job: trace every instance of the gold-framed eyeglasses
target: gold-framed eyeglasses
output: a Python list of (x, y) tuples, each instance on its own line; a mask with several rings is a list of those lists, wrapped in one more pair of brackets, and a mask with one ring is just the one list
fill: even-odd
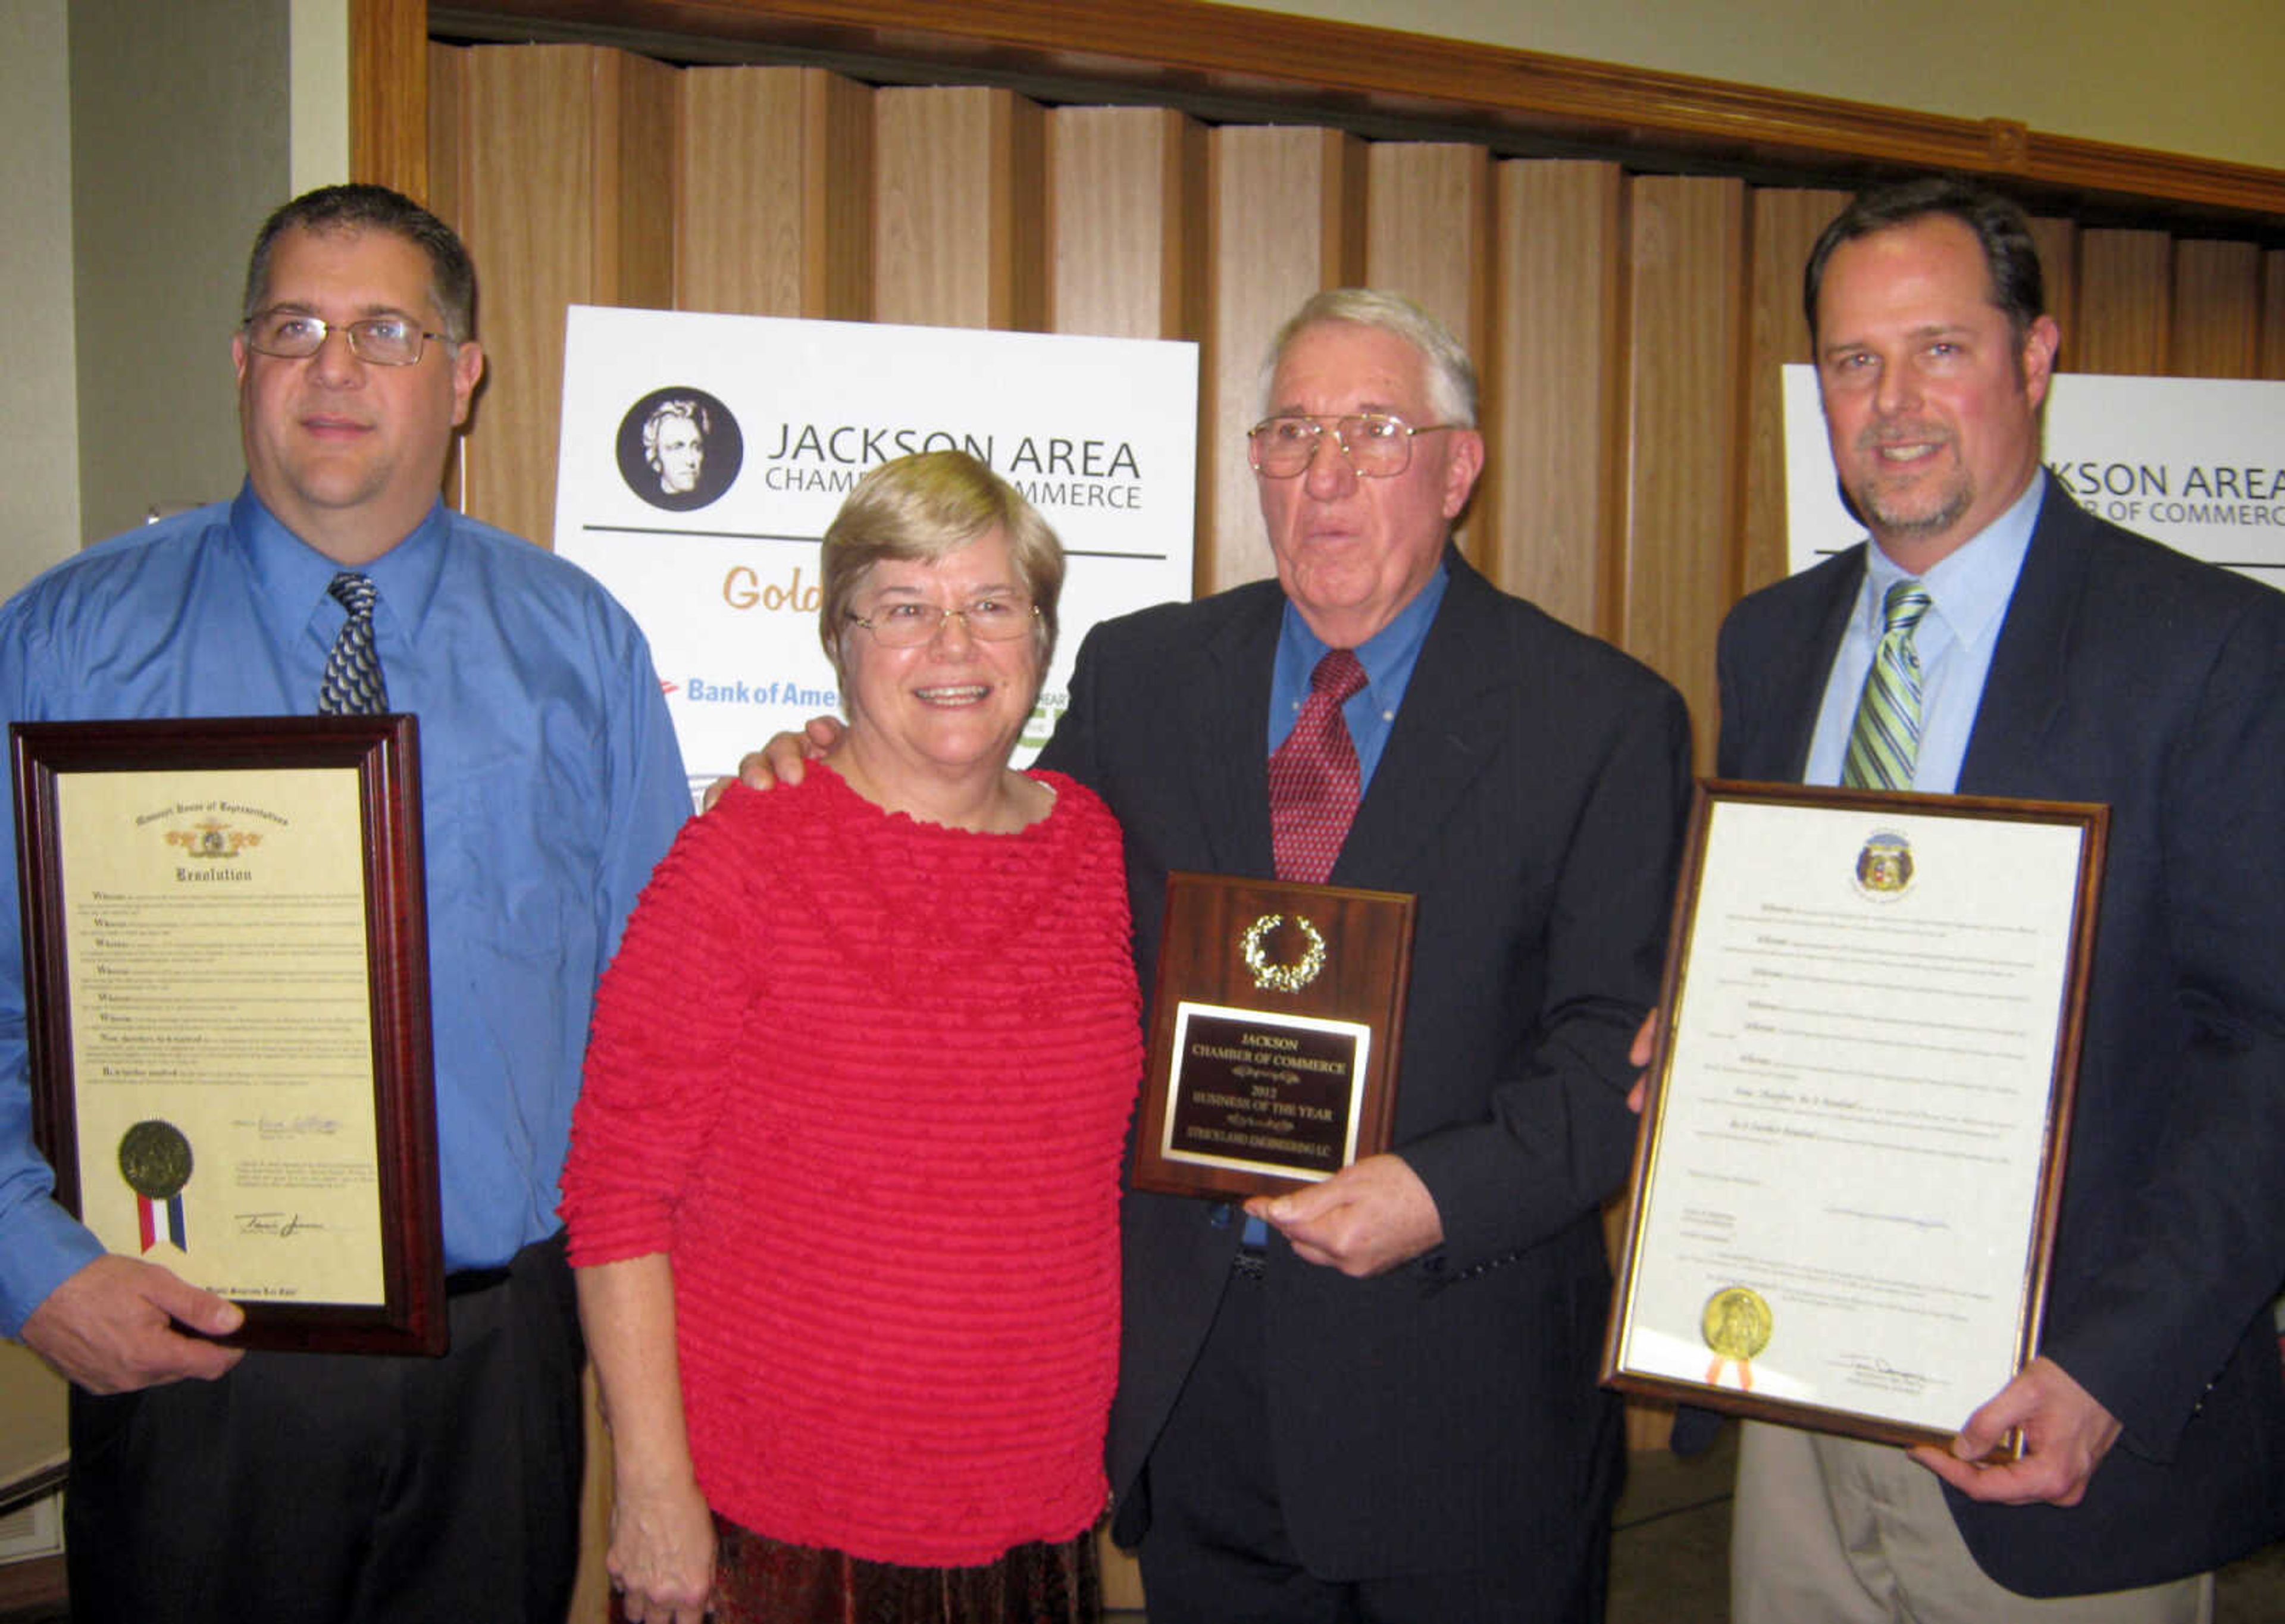
[(1331, 427), (1337, 445), (1359, 477), (1390, 478), (1404, 472), (1411, 459), (1413, 438), (1418, 435), (1467, 427), (1456, 422), (1413, 427), (1394, 414), (1370, 412), (1332, 418), (1300, 415), (1277, 415), (1266, 418), (1248, 430), (1249, 460), (1255, 472), (1275, 479), (1300, 476), (1310, 467), (1325, 430)]
[(897, 648), (917, 647), (931, 641), (952, 618), (960, 618), (970, 637), (986, 642), (1013, 641), (1030, 633), (1039, 618), (1038, 607), (1017, 597), (984, 598), (955, 609), (917, 600), (900, 600), (878, 607), (871, 616), (848, 615), (849, 621), (870, 632), (880, 646)]
[(353, 357), (369, 364), (389, 366), (407, 366), (420, 362), (428, 339), (453, 342), (445, 333), (421, 331), (412, 319), (400, 316), (381, 316), (335, 325), (304, 310), (277, 309), (258, 313), (245, 323), (242, 331), (250, 349), (280, 358), (306, 358), (318, 352), (331, 332), (342, 332)]

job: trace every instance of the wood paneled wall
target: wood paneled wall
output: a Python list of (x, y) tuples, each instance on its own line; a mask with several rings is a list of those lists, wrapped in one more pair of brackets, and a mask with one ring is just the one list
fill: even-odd
[(1719, 620), (1704, 608), (1735, 599), (1742, 518), (1741, 409), (1747, 374), (1744, 329), (1747, 192), (1742, 183), (1728, 179), (1645, 176), (1629, 180), (1629, 277), (1625, 360), (1629, 402), (1620, 616), (1614, 641), (1644, 655), (1690, 697), (1701, 760), (1711, 762), (1713, 740), (1714, 642)]
[(742, 69), (700, 67), (680, 74), (681, 104), (674, 122), (672, 304), (677, 309), (836, 319), (864, 319), (873, 315), (871, 198), (875, 146), (872, 92), (849, 80), (819, 70), (789, 69), (758, 81)]
[(1496, 164), (1494, 234), (1487, 267), (1493, 336), (1479, 352), (1488, 459), (1470, 538), (1472, 558), (1495, 580), (1573, 624), (1598, 630), (1616, 621), (1626, 467), (1626, 177), (1616, 164), (1574, 160)]
[(2269, 252), (2263, 255), (2257, 376), (2266, 380), (2285, 380), (2285, 250)]
[(2078, 234), (2079, 317), (2075, 343), (2068, 333), (2061, 364), (2069, 370), (2117, 374), (2162, 374), (2168, 371), (2172, 256), (2171, 240), (2161, 232), (2124, 230), (2090, 230)]
[(1259, 362), (1268, 341), (1286, 316), (1314, 291), (1362, 280), (1364, 266), (1366, 177), (1363, 143), (1344, 133), (1314, 129), (1224, 127), (1208, 134), (1208, 237), (1203, 250), (1208, 310), (1200, 393), (1203, 440), (1197, 585), (1205, 593), (1273, 573), (1245, 451), (1244, 430), (1260, 417), (1262, 405)]
[(552, 533), (566, 310), (573, 302), (664, 307), (671, 302), (676, 215), (666, 162), (685, 105), (681, 73), (645, 58), (589, 46), (553, 45), (455, 52), (437, 47), (456, 123), (440, 133), (450, 147), (431, 153), (431, 175), (449, 176), (453, 216), (480, 268), (478, 331), (487, 354), (487, 373), (461, 454), (467, 511), (532, 537)]
[[(1649, 661), (1689, 697), (1703, 748), (1716, 726), (1712, 639), (1726, 605), (1783, 569), (1783, 465), (1776, 366), (1807, 357), (1797, 301), (1801, 263), (1841, 193), (1629, 172), (1614, 162), (1500, 158), (1470, 145), (1374, 141), (1317, 127), (1203, 126), (1180, 113), (1147, 107), (1049, 107), (1001, 88), (871, 88), (820, 68), (671, 67), (612, 49), (538, 46), (431, 47), (428, 172), (433, 202), (465, 232), (491, 291), (480, 317), (491, 368), (465, 457), (469, 509), (529, 537), (550, 532), (564, 305), (581, 302), (1198, 340), (1202, 351), (1197, 588), (1209, 592), (1268, 573), (1242, 435), (1259, 410), (1259, 360), (1277, 324), (1310, 292), (1354, 281), (1403, 288), (1445, 320), (1479, 358), (1491, 460), (1462, 543), (1495, 580)], [(2285, 252), (2046, 218), (2036, 223), (2073, 370), (2285, 378)]]

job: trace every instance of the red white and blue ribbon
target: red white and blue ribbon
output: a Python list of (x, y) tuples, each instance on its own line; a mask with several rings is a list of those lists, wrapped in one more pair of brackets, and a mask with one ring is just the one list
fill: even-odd
[(137, 1202), (141, 1248), (146, 1253), (163, 1237), (178, 1249), (187, 1251), (183, 1198), (180, 1192), (162, 1201), (138, 1195)]

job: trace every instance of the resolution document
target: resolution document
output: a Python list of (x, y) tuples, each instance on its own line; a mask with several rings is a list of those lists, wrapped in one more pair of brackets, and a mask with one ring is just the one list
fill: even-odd
[(73, 1065), (76, 1084), (78, 1179), (82, 1220), (110, 1251), (147, 1258), (212, 1291), (243, 1301), (371, 1306), (385, 1300), (385, 1284), (357, 770), (320, 769), (66, 773), (56, 784)]
[(1702, 840), (1678, 928), (1661, 1069), (1638, 1160), (1633, 1229), (1606, 1366), (1614, 1385), (1867, 1437), (1948, 1436), (2018, 1369), (2034, 1336), (2053, 1217), (2046, 1196), (2067, 1125), (2067, 1084), (2090, 860), (2100, 867), (2100, 808), (2046, 808), (2077, 819), (1924, 814), (1888, 801), (1813, 804), (1708, 794), (1700, 805)]

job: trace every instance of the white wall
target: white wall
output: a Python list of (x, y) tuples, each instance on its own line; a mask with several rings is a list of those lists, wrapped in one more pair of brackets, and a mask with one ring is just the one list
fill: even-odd
[(2043, 131), (2285, 169), (2285, 120), (2278, 116), (2277, 74), (2285, 17), (2278, 0), (2175, 0), (2161, 4), (2076, 0), (1925, 0), (1904, 8), (1822, 0), (1622, 0), (1615, 4), (1539, 0), (1245, 0), (1266, 9), (1974, 119), (2010, 118)]
[(9, 311), (4, 366), (0, 366), (0, 598), (12, 593), (29, 577), (76, 547), (80, 531), (76, 448), (77, 404), (72, 300), (72, 238), (67, 0), (12, 0), (0, 13), (0, 283)]
[(290, 0), (290, 161), (289, 195), (296, 196), (320, 186), (344, 182), (349, 178), (349, 129), (348, 82), (349, 48), (348, 0)]
[[(67, 0), (9, 0), (0, 12), (0, 283), (9, 311), (0, 382), (0, 598), (77, 547), (80, 526), (77, 474)], [(63, 1384), (20, 1346), (0, 1344), (0, 1461), (17, 1471), (52, 1457), (64, 1447)]]
[(77, 357), (81, 529), (88, 540), (137, 524), (153, 503), (205, 502), (232, 495), (242, 473), (230, 352), (247, 245), (263, 217), (289, 193), (288, 0), (200, 0), (195, 4), (152, 4), (149, 0), (74, 0), (68, 4), (75, 307)]

